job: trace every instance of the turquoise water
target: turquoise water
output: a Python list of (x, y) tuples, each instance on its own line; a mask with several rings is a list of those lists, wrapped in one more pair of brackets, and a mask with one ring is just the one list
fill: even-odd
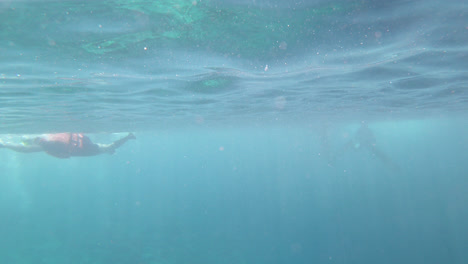
[(132, 131), (138, 139), (127, 142), (112, 155), (60, 159), (41, 153), (20, 153), (0, 148), (0, 263), (70, 264), (248, 263), (468, 263), (467, 191), (468, 109), (468, 6), (462, 1), (300, 1), (203, 0), (117, 1), (0, 1), (0, 141), (18, 145), (39, 134), (70, 131), (86, 133), (96, 143), (110, 143)]

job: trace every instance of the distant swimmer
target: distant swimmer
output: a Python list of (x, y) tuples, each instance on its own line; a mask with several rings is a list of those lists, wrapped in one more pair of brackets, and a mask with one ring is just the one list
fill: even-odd
[(377, 145), (376, 139), (374, 134), (369, 128), (367, 122), (362, 122), (360, 127), (357, 131), (353, 139), (346, 144), (344, 148), (345, 151), (353, 149), (355, 150), (364, 149), (370, 152), (374, 156), (376, 157), (388, 166), (394, 169), (399, 169), (398, 165), (391, 160)]
[(59, 158), (68, 158), (78, 156), (93, 156), (106, 153), (109, 154), (113, 154), (115, 150), (131, 139), (136, 139), (136, 137), (131, 133), (124, 137), (110, 144), (97, 144), (92, 142), (90, 138), (80, 133), (58, 133), (54, 134), (46, 134), (42, 136), (36, 137), (30, 140), (26, 141), (22, 144), (4, 143), (0, 141), (0, 148), (10, 149), (17, 152), (27, 153), (40, 152), (44, 152), (52, 156)]

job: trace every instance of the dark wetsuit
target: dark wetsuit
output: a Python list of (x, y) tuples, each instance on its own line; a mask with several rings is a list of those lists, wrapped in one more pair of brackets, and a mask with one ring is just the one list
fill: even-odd
[(49, 134), (39, 140), (38, 144), (41, 146), (44, 151), (50, 155), (60, 158), (68, 158), (72, 156), (85, 156), (96, 155), (101, 152), (98, 145), (93, 143), (88, 137), (80, 133), (58, 133), (56, 134)]

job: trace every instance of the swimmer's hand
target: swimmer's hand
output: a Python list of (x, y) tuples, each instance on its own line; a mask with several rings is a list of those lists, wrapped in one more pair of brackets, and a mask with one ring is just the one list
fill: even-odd
[(135, 135), (133, 133), (129, 133), (127, 136), (128, 139), (136, 139)]

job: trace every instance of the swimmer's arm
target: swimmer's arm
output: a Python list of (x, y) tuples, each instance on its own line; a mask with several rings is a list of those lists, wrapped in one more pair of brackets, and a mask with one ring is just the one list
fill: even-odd
[(128, 140), (135, 139), (137, 139), (136, 138), (133, 133), (129, 133), (128, 135), (110, 144), (97, 144), (99, 148), (100, 153), (104, 153), (113, 154), (117, 148), (118, 148), (128, 141)]
[(17, 152), (26, 153), (30, 153), (43, 151), (41, 147), (36, 145), (27, 146), (19, 144), (4, 143), (0, 143), (0, 148), (4, 148), (12, 150)]

